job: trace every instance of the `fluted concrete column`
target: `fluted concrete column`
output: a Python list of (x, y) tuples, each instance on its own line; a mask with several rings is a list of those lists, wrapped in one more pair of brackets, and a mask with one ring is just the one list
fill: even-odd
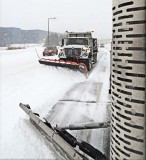
[(113, 160), (146, 160), (145, 153), (146, 141), (145, 137), (146, 133), (146, 113), (145, 115), (146, 107), (146, 0), (113, 0), (113, 35), (112, 48), (111, 87), (112, 114), (111, 121), (111, 136), (110, 159)]

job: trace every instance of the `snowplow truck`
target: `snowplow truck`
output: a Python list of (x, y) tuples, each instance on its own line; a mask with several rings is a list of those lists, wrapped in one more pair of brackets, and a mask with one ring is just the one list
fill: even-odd
[(60, 60), (69, 61), (73, 61), (79, 63), (84, 63), (89, 71), (92, 69), (94, 63), (95, 64), (97, 61), (97, 57), (98, 49), (97, 42), (97, 38), (92, 38), (92, 32), (67, 32), (67, 33), (66, 37), (62, 39), (62, 42), (60, 50), (59, 55)]

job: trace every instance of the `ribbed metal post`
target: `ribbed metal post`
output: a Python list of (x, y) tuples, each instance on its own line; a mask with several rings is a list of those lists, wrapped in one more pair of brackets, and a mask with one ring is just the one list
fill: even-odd
[(111, 139), (110, 160), (146, 160), (145, 153), (146, 141), (145, 137), (146, 133), (146, 113), (145, 115), (146, 107), (146, 0), (113, 0), (113, 31), (112, 52), (111, 85), (112, 89), (111, 96), (112, 106), (111, 129)]

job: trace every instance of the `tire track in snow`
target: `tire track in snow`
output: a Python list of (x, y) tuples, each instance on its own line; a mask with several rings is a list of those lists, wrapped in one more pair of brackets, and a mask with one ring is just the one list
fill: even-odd
[[(104, 82), (108, 83), (108, 78), (109, 66), (107, 62), (110, 59), (106, 58), (110, 56), (105, 53), (101, 55), (100, 59), (90, 74), (88, 79), (86, 81), (79, 83), (74, 84), (70, 89), (61, 99), (53, 108), (52, 106), (52, 111), (46, 117), (46, 118), (50, 123), (55, 125), (57, 124), (61, 126), (72, 124), (79, 124), (92, 122), (106, 122), (107, 118), (107, 114), (106, 113), (107, 109), (106, 103), (108, 103), (108, 98), (106, 93), (108, 92), (108, 85), (105, 85)], [(106, 154), (106, 150), (108, 149), (108, 146), (104, 147), (107, 137), (108, 139), (108, 129), (99, 129), (95, 130), (84, 130), (70, 131), (77, 139), (79, 141), (85, 141), (89, 143), (101, 151)], [(106, 98), (107, 102), (103, 103)], [(107, 136), (105, 139), (105, 135)]]

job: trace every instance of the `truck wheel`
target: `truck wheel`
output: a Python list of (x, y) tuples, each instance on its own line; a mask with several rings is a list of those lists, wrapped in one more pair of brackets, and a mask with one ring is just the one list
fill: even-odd
[(94, 54), (94, 65), (97, 61), (97, 54)]
[(89, 72), (92, 68), (93, 67), (91, 58), (89, 58), (86, 64), (88, 70)]

